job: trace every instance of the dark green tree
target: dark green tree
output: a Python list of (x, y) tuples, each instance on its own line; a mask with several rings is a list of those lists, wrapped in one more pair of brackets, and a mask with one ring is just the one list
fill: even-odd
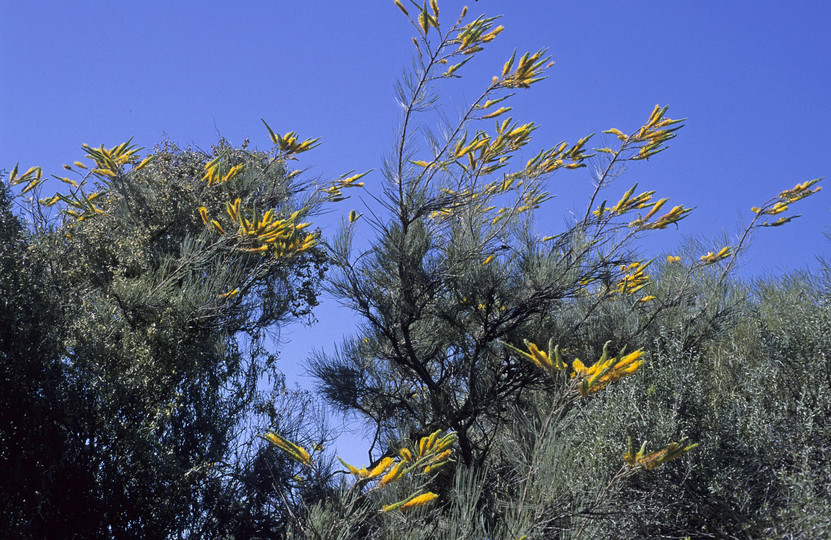
[(2, 425), (4, 530), (23, 537), (159, 537), (251, 531), (256, 524), (224, 521), (216, 512), (233, 507), (270, 516), (265, 533), (279, 529), (277, 502), (262, 494), (273, 493), (270, 481), (242, 482), (245, 455), (279, 477), (279, 458), (251, 437), (281, 416), (257, 387), (268, 380), (282, 393), (275, 355), (267, 346), (285, 322), (310, 318), (325, 265), (315, 234), (302, 222), (331, 195), (305, 189), (285, 167), (285, 157), (314, 146), (291, 135), (273, 138), (277, 148), (268, 154), (220, 143), (209, 153), (162, 144), (143, 159), (129, 142), (112, 148), (85, 148), (87, 161), (66, 166), (65, 191), (41, 199), (42, 171), (36, 167), (20, 175), (16, 166), (10, 178), (19, 191), (17, 200), (32, 226), (24, 228), (12, 213), (5, 189), (2, 194), (2, 290), (4, 297), (0, 331), (3, 386)]

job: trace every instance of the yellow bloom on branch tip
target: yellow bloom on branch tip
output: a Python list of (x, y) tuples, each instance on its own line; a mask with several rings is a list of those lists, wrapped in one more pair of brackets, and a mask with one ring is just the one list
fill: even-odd
[(409, 16), (409, 14), (408, 12), (400, 1), (401, 0), (394, 0), (394, 4), (407, 16)]
[(429, 492), (418, 496), (412, 499), (400, 507), (403, 510), (414, 508), (428, 503), (436, 499), (438, 497), (437, 493)]
[(304, 465), (309, 466), (311, 465), (311, 457), (307, 451), (302, 447), (273, 432), (269, 432), (265, 434), (264, 438), (287, 454), (288, 456)]
[(372, 470), (367, 473), (366, 477), (370, 479), (374, 478), (386, 472), (392, 466), (394, 462), (394, 458), (390, 457), (386, 457), (379, 462)]
[(378, 485), (379, 488), (387, 484), (396, 480), (401, 476), (405, 469), (407, 463), (404, 461), (400, 461), (394, 466), (383, 476)]
[(394, 510), (407, 510), (421, 506), (422, 506), (436, 499), (439, 496), (431, 491), (426, 493), (414, 495), (403, 501), (384, 506), (380, 511), (384, 513)]
[(219, 296), (220, 299), (225, 299), (236, 295), (240, 292), (238, 288), (235, 288), (235, 289), (220, 295)]
[(414, 460), (412, 454), (408, 448), (402, 448), (399, 452), (400, 457), (406, 462), (409, 463), (413, 463)]

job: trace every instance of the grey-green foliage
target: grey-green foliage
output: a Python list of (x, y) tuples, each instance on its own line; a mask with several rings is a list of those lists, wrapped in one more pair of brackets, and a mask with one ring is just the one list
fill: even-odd
[[(43, 331), (55, 346), (32, 357), (11, 351), (3, 356), (7, 366), (40, 365), (55, 375), (35, 391), (62, 395), (49, 417), (60, 429), (60, 436), (48, 434), (59, 450), (32, 455), (26, 497), (4, 501), (17, 512), (8, 531), (24, 536), (125, 536), (160, 537), (189, 533), (247, 535), (252, 529), (222, 522), (214, 515), (230, 505), (253, 516), (270, 513), (263, 534), (280, 528), (270, 483), (236, 482), (242, 464), (238, 445), (257, 444), (250, 429), (262, 430), (268, 407), (260, 406), (257, 421), (258, 383), (267, 375), (280, 384), (275, 372), (276, 356), (266, 348), (266, 338), (289, 320), (310, 316), (323, 270), (323, 258), (315, 249), (290, 259), (241, 251), (233, 235), (221, 235), (204, 225), (197, 208), (204, 205), (212, 216), (223, 215), (226, 201), (242, 198), (243, 204), (288, 215), (307, 203), (298, 192), (303, 187), (288, 179), (285, 169), (268, 155), (219, 144), (213, 152), (231, 164), (245, 163), (245, 172), (225, 183), (208, 187), (204, 166), (214, 155), (164, 144), (151, 151), (155, 159), (143, 169), (124, 167), (113, 177), (88, 175), (84, 190), (100, 192), (94, 203), (100, 212), (80, 220), (33, 203), (34, 227), (21, 236), (25, 246), (18, 270), (34, 269), (33, 304), (50, 326)], [(28, 412), (8, 402), (3, 408), (11, 414), (1, 436), (12, 456), (26, 455), (18, 425)], [(33, 377), (39, 372), (31, 367), (26, 374)], [(238, 294), (222, 297), (236, 287)]]
[[(397, 88), (403, 115), (392, 155), (385, 161), (383, 191), (367, 211), (369, 236), (353, 250), (358, 225), (350, 222), (328, 245), (336, 272), (329, 283), (330, 291), (361, 318), (361, 328), (333, 352), (316, 351), (310, 363), (324, 397), (338, 409), (364, 419), (373, 431), (374, 460), (393, 455), (404, 439), (413, 441), (438, 429), (452, 429), (459, 437), (456, 471), (438, 475), (429, 488), (440, 494), (440, 503), (410, 514), (398, 513), (347, 526), (340, 534), (357, 537), (402, 537), (427, 522), (424, 534), (449, 538), (486, 537), (572, 538), (764, 535), (778, 527), (796, 527), (795, 508), (816, 508), (821, 517), (823, 498), (804, 486), (811, 464), (795, 468), (784, 456), (774, 457), (763, 449), (792, 439), (815, 445), (824, 408), (820, 394), (784, 393), (784, 381), (800, 378), (768, 358), (781, 356), (782, 338), (770, 342), (766, 311), (778, 301), (762, 286), (746, 287), (731, 281), (731, 271), (761, 219), (816, 191), (811, 180), (764, 203), (736, 245), (722, 245), (706, 256), (701, 248), (688, 248), (681, 261), (641, 261), (634, 250), (634, 239), (672, 225), (691, 210), (679, 205), (663, 213), (649, 190), (636, 195), (636, 187), (620, 186), (621, 165), (655, 155), (680, 126), (657, 105), (644, 125), (627, 134), (615, 129), (619, 149), (597, 148), (593, 195), (584, 207), (558, 231), (537, 231), (533, 211), (546, 201), (545, 182), (557, 168), (580, 168), (590, 156), (581, 153), (586, 137), (565, 154), (565, 142), (512, 169), (511, 158), (526, 144), (534, 125), (517, 123), (488, 107), (542, 79), (545, 52), (521, 57), (527, 69), (516, 68), (514, 56), (458, 121), (443, 120), (440, 134), (432, 134), (423, 115), (442, 103), (434, 86), (459, 76), (459, 68), (495, 37), (492, 17), (438, 26), (438, 8), (433, 1), (411, 17), (418, 47), (412, 71)], [(607, 348), (611, 351), (644, 349), (648, 362), (633, 375), (588, 395), (579, 396), (572, 362), (577, 357), (590, 367)], [(700, 445), (686, 458), (650, 471), (623, 462), (628, 439), (655, 452), (685, 438)], [(525, 342), (558, 345), (569, 367), (552, 376), (517, 353)], [(311, 510), (333, 527), (354, 517), (336, 503)], [(815, 287), (794, 295), (810, 305), (820, 302)], [(787, 424), (802, 417), (811, 435)], [(786, 438), (770, 435), (774, 425), (789, 430)], [(781, 492), (784, 485), (792, 486), (787, 499)], [(827, 322), (815, 335), (827, 336)], [(486, 121), (497, 117), (494, 132)]]
[[(828, 283), (806, 274), (724, 286), (725, 313), (720, 314), (720, 331), (689, 341), (688, 311), (665, 311), (642, 336), (651, 354), (637, 375), (609, 387), (577, 411), (554, 437), (554, 444), (540, 442), (542, 450), (534, 462), (538, 470), (531, 486), (543, 488), (537, 500), (558, 500), (560, 512), (576, 514), (563, 537), (684, 538), (760, 537), (819, 538), (831, 533), (831, 514), (829, 505), (831, 430), (828, 421), (831, 404), (828, 355), (831, 338)], [(701, 444), (684, 459), (627, 477), (603, 493), (603, 487), (619, 465), (629, 436), (638, 444), (647, 440), (651, 449), (685, 436)], [(505, 434), (506, 454), (518, 457), (516, 468), (531, 466), (526, 452), (510, 450), (523, 438), (533, 439), (533, 424), (514, 423), (514, 434)], [(609, 331), (624, 330), (628, 322), (608, 315), (603, 320)], [(656, 276), (656, 287), (674, 279), (672, 270)], [(690, 292), (707, 291), (706, 279)], [(514, 494), (504, 501), (505, 506), (517, 506)], [(574, 495), (562, 498), (564, 483)]]

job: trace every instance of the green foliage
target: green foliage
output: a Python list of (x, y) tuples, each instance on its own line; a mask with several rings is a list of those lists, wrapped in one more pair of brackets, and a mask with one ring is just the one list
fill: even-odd
[[(544, 50), (511, 57), (467, 108), (432, 132), (441, 84), (454, 82), (503, 30), (494, 16), (443, 23), (436, 0), (409, 7), (395, 0), (416, 33), (414, 67), (396, 88), (403, 120), (383, 169), (384, 183), (363, 215), (353, 210), (334, 238), (323, 241), (302, 222), (327, 202), (336, 202), (367, 173), (349, 173), (311, 192), (296, 182), (285, 161), (319, 142), (266, 128), (275, 147), (269, 155), (221, 143), (209, 154), (162, 145), (142, 161), (129, 141), (113, 148), (83, 146), (93, 164), (68, 166), (79, 178), (59, 178), (70, 191), (38, 200), (44, 176), (37, 166), (9, 176), (20, 200), (31, 193), (29, 231), (14, 215), (4, 190), (0, 203), (0, 290), (5, 302), (0, 325), (3, 382), (14, 389), (3, 397), (0, 430), (7, 529), (21, 535), (367, 538), (647, 538), (824, 537), (831, 533), (831, 448), (830, 283), (806, 274), (745, 284), (731, 274), (756, 229), (786, 224), (797, 215), (766, 220), (820, 190), (818, 178), (784, 190), (760, 206), (736, 243), (688, 247), (664, 258), (642, 260), (634, 242), (678, 223), (693, 210), (620, 182), (624, 165), (639, 166), (664, 150), (683, 125), (659, 105), (628, 133), (615, 128), (603, 131), (618, 138), (615, 147), (589, 148), (591, 135), (522, 157), (537, 126), (508, 118), (510, 97), (542, 81), (551, 63)], [(334, 267), (327, 289), (362, 319), (356, 334), (331, 353), (317, 351), (309, 362), (322, 396), (337, 410), (362, 419), (374, 434), (367, 467), (354, 466), (325, 453), (328, 436), (310, 395), (283, 389), (264, 338), (282, 323), (311, 315), (326, 264)], [(545, 188), (552, 175), (589, 167), (595, 191), (561, 230), (539, 232), (533, 214), (551, 197)], [(256, 384), (268, 375), (277, 379), (274, 394), (259, 395)], [(368, 229), (367, 242), (352, 245)]]
[[(2, 285), (8, 301), (3, 313), (4, 337), (4, 378), (16, 391), (4, 394), (3, 455), (18, 492), (6, 491), (3, 504), (14, 520), (8, 529), (24, 535), (140, 536), (161, 537), (185, 532), (220, 533), (218, 511), (230, 505), (269, 515), (268, 532), (277, 527), (270, 483), (238, 482), (239, 470), (274, 462), (274, 456), (236, 447), (249, 445), (251, 431), (278, 420), (277, 414), (257, 416), (258, 383), (268, 376), (276, 381), (275, 356), (266, 349), (265, 339), (287, 321), (311, 316), (324, 268), (323, 254), (313, 246), (316, 235), (300, 232), (293, 219), (313, 212), (324, 198), (300, 198), (304, 187), (289, 178), (281, 158), (220, 143), (211, 154), (164, 144), (139, 163), (135, 148), (126, 143), (110, 149), (84, 147), (93, 166), (79, 162), (67, 167), (78, 179), (62, 178), (69, 190), (38, 202), (36, 185), (30, 207), (34, 228), (24, 232), (4, 210), (4, 266), (11, 268)], [(286, 218), (286, 241), (275, 239), (265, 252), (248, 250), (252, 240), (243, 228), (222, 234), (203, 223), (200, 207), (215, 215), (225, 212), (226, 201), (237, 199), (244, 209), (258, 208)], [(243, 501), (260, 496), (258, 509)], [(213, 183), (211, 174), (227, 170)], [(239, 462), (248, 454), (254, 462)]]
[[(677, 224), (693, 210), (633, 187), (603, 201), (619, 183), (623, 164), (653, 159), (682, 126), (659, 105), (630, 133), (608, 128), (618, 146), (588, 150), (589, 135), (573, 144), (559, 143), (517, 164), (536, 127), (507, 117), (511, 92), (540, 82), (549, 63), (544, 51), (512, 57), (472, 103), (434, 133), (428, 128), (441, 101), (437, 86), (455, 78), (502, 31), (491, 17), (442, 25), (436, 1), (410, 7), (395, 1), (416, 32), (414, 68), (396, 88), (404, 117), (391, 155), (385, 160), (383, 194), (367, 209), (370, 245), (352, 246), (360, 224), (353, 213), (328, 246), (335, 271), (328, 289), (361, 317), (361, 328), (332, 353), (316, 352), (310, 361), (322, 394), (336, 409), (364, 419), (373, 432), (373, 466), (384, 463), (401, 445), (438, 429), (451, 429), (458, 437), (458, 461), (453, 470), (431, 480), (438, 501), (420, 512), (395, 514), (381, 522), (366, 509), (353, 510), (350, 485), (328, 502), (311, 507), (309, 527), (296, 529), (310, 537), (321, 537), (317, 519), (344, 538), (406, 537), (414, 529), (431, 537), (472, 538), (724, 537), (743, 532), (752, 536), (799, 530), (796, 504), (812, 505), (811, 526), (821, 528), (825, 513), (820, 493), (828, 466), (814, 461), (796, 468), (782, 456), (770, 462), (763, 449), (784, 443), (772, 433), (774, 424), (821, 455), (826, 444), (786, 425), (801, 413), (812, 427), (825, 412), (817, 397), (806, 410), (804, 392), (762, 401), (774, 364), (762, 364), (756, 351), (735, 351), (727, 368), (724, 355), (741, 335), (751, 343), (767, 342), (763, 334), (748, 336), (754, 313), (768, 309), (768, 297), (754, 298), (730, 277), (737, 259), (757, 228), (785, 224), (791, 217), (769, 224), (764, 218), (787, 211), (790, 204), (819, 191), (816, 179), (783, 191), (759, 207), (738, 242), (648, 261), (635, 257), (635, 241)], [(532, 214), (547, 201), (546, 182), (553, 173), (591, 165), (595, 189), (584, 209), (560, 231), (539, 234)], [(416, 492), (393, 483), (388, 489), (398, 501)], [(384, 492), (371, 499), (381, 509)]]

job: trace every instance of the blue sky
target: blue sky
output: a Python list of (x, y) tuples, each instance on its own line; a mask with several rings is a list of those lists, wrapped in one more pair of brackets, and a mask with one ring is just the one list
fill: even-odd
[[(410, 62), (412, 27), (390, 1), (343, 2), (303, 1), (47, 2), (0, 1), (0, 169), (41, 165), (46, 173), (60, 173), (61, 165), (82, 158), (81, 143), (115, 145), (129, 138), (148, 149), (166, 137), (180, 144), (208, 148), (220, 135), (239, 145), (248, 136), (254, 145), (266, 149), (270, 140), (259, 118), (264, 118), (277, 132), (296, 131), (303, 137), (322, 137), (321, 146), (301, 157), (311, 176), (331, 179), (352, 169), (376, 171), (365, 178), (368, 191), (379, 186), (381, 158), (389, 152), (400, 112), (394, 101), (394, 82)], [(451, 115), (479, 92), (512, 52), (548, 48), (556, 63), (547, 80), (515, 96), (513, 118), (539, 124), (532, 150), (614, 127), (629, 133), (643, 123), (655, 104), (671, 105), (667, 116), (688, 118), (669, 150), (647, 163), (634, 166), (607, 192), (611, 200), (636, 183), (695, 210), (678, 231), (660, 231), (644, 249), (649, 256), (674, 248), (686, 235), (716, 241), (723, 233), (735, 238), (752, 207), (797, 183), (831, 173), (831, 39), (828, 35), (831, 4), (820, 2), (665, 2), (483, 1), (469, 3), (471, 14), (503, 15), (504, 32), (447, 90), (446, 111)], [(782, 228), (759, 231), (739, 270), (746, 277), (801, 268), (818, 268), (816, 256), (831, 256), (831, 202), (826, 191), (800, 202), (794, 210), (804, 216)], [(313, 346), (330, 349), (340, 335), (352, 332), (352, 317), (327, 300), (318, 312), (320, 325), (284, 330), (283, 359), (291, 380), (308, 384), (298, 364)], [(569, 211), (582, 209), (591, 186), (584, 170), (555, 175), (548, 190), (557, 197), (540, 210), (540, 227), (560, 228)], [(325, 234), (332, 232), (344, 213), (361, 205), (353, 196), (318, 221)], [(440, 3), (445, 24), (453, 21), (464, 3), (446, 0)]]

